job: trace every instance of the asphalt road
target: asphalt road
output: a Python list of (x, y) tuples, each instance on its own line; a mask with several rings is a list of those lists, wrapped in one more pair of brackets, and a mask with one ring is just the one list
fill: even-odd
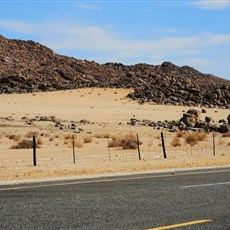
[(178, 229), (176, 224), (183, 224), (184, 227), (179, 229), (198, 230), (230, 230), (230, 168), (226, 168), (219, 170), (211, 170), (175, 172), (106, 178), (58, 182), (8, 186), (0, 186), (0, 229), (101, 229), (152, 229), (164, 226), (171, 226), (171, 229)]

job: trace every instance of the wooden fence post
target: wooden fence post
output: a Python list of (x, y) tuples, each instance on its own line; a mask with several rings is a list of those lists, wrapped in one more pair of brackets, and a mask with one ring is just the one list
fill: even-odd
[(138, 154), (139, 160), (141, 160), (140, 146), (139, 137), (137, 133), (137, 140)]
[(72, 135), (73, 145), (73, 161), (75, 165), (75, 135)]
[(36, 166), (36, 135), (33, 135), (33, 166)]
[(107, 138), (108, 151), (109, 161), (110, 162), (111, 162), (111, 158), (109, 146), (109, 139)]
[(213, 132), (213, 156), (217, 155), (216, 154), (215, 149), (215, 134)]
[(164, 159), (168, 158), (167, 157), (165, 148), (165, 144), (164, 139), (163, 132), (161, 132), (161, 136), (162, 144), (163, 151)]

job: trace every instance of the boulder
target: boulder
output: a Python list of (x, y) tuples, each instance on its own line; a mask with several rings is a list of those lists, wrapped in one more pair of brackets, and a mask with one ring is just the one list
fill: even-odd
[(226, 133), (230, 131), (230, 125), (228, 124), (224, 124), (222, 125), (218, 128), (218, 132), (221, 133)]
[(187, 127), (195, 127), (196, 125), (200, 120), (200, 114), (201, 112), (195, 109), (190, 109), (185, 113), (184, 113), (182, 118), (179, 120), (182, 121), (186, 126)]
[(214, 119), (212, 117), (208, 116), (207, 117), (206, 115), (205, 120), (208, 124), (213, 123), (214, 123)]
[(228, 122), (229, 125), (230, 123), (230, 113), (227, 118)]

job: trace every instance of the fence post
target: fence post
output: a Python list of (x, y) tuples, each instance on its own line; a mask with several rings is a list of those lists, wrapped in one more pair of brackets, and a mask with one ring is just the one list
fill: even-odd
[(111, 162), (111, 158), (109, 146), (109, 139), (107, 138), (108, 151), (109, 161), (110, 162)]
[(73, 145), (73, 161), (75, 165), (75, 135), (72, 135)]
[(214, 157), (216, 153), (215, 152), (215, 134), (213, 132), (213, 155)]
[(161, 132), (161, 138), (163, 151), (164, 159), (168, 158), (167, 157), (165, 147), (164, 139), (163, 132)]
[(138, 154), (139, 160), (141, 160), (140, 146), (139, 137), (137, 132), (136, 136), (137, 134), (137, 140)]
[(33, 166), (36, 166), (36, 136), (34, 133), (33, 138)]

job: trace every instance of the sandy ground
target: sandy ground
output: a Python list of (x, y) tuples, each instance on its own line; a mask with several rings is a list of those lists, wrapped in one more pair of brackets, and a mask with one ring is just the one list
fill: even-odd
[[(123, 89), (97, 89), (83, 89), (68, 91), (14, 95), (0, 95), (1, 114), (0, 119), (0, 184), (31, 179), (85, 176), (100, 174), (142, 172), (155, 170), (198, 167), (226, 166), (230, 165), (230, 137), (224, 137), (220, 134), (215, 135), (216, 153), (213, 157), (213, 143), (212, 134), (207, 134), (207, 138), (194, 146), (187, 144), (183, 138), (178, 138), (181, 146), (173, 147), (172, 142), (176, 135), (165, 130), (158, 130), (145, 126), (135, 127), (127, 124), (131, 118), (144, 119), (149, 119), (154, 121), (177, 120), (181, 118), (184, 111), (190, 108), (178, 106), (170, 106), (147, 104), (141, 105), (125, 97), (131, 90)], [(108, 148), (108, 144), (111, 140), (111, 136), (130, 134), (138, 134), (142, 143), (140, 147), (141, 153), (141, 160), (139, 160), (137, 150), (128, 150), (120, 148)], [(39, 121), (38, 117), (48, 117), (53, 116), (62, 123), (70, 127), (72, 123), (77, 124), (82, 132), (74, 134), (77, 145), (75, 149), (76, 163), (73, 163), (72, 135), (74, 130), (59, 129), (52, 121)], [(33, 167), (33, 149), (13, 149), (11, 148), (24, 139), (32, 140), (31, 133), (36, 133), (41, 147), (37, 149), (37, 166)], [(216, 122), (220, 119), (226, 119), (230, 110), (213, 109), (206, 109), (207, 113), (202, 115), (202, 120), (207, 115), (212, 117)], [(164, 131), (167, 159), (163, 158), (160, 135)], [(26, 124), (25, 120), (34, 119), (30, 124)], [(84, 119), (90, 124), (79, 122)]]

